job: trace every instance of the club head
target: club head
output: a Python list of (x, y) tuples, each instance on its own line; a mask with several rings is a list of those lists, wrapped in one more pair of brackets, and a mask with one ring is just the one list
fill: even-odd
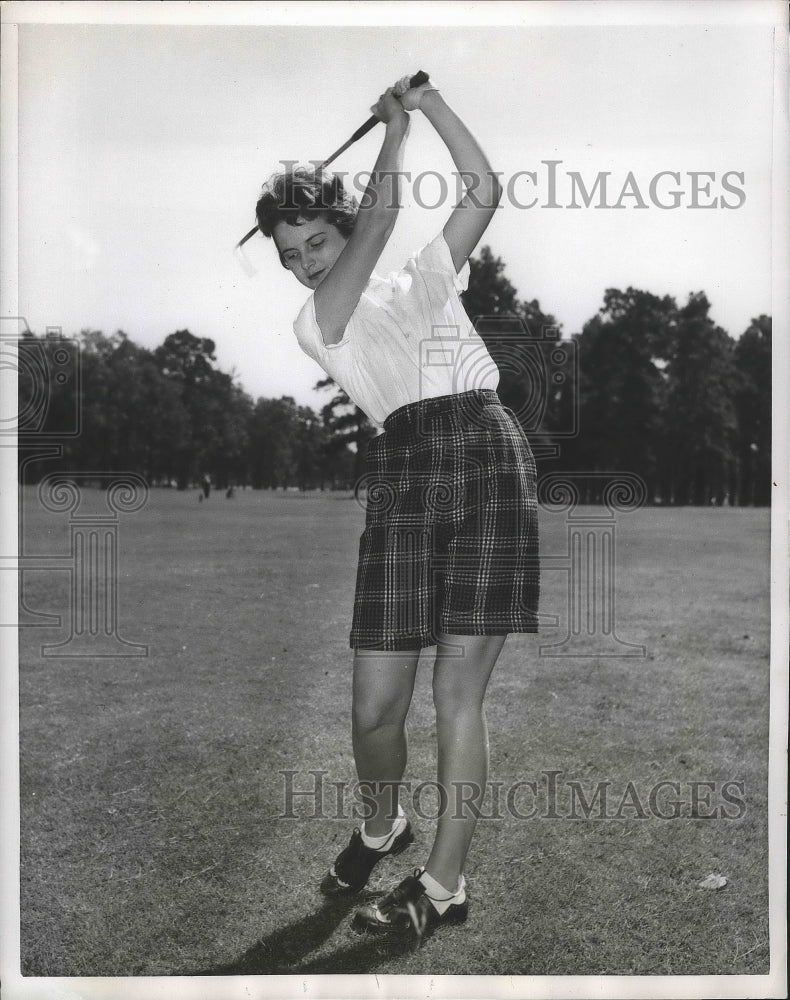
[(252, 278), (257, 274), (257, 270), (254, 266), (246, 253), (242, 244), (240, 242), (234, 249), (234, 254), (247, 277)]

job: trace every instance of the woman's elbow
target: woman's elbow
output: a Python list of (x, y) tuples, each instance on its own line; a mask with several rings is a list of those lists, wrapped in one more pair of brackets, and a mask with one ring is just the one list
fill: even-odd
[(503, 195), (503, 188), (495, 172), (488, 170), (479, 177), (477, 183), (468, 189), (468, 196), (472, 203), (483, 209), (494, 211), (500, 203)]
[(364, 211), (360, 209), (355, 227), (359, 231), (369, 234), (375, 238), (388, 238), (395, 226), (400, 208), (399, 202), (380, 206), (375, 210)]

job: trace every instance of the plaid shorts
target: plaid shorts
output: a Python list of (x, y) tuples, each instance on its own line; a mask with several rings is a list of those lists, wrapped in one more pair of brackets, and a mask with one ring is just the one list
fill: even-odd
[(384, 433), (370, 441), (362, 484), (366, 489), (366, 525), (360, 540), (355, 602), (350, 641), (351, 647), (387, 651), (417, 649), (436, 644), (438, 632), (462, 635), (498, 635), (538, 631), (539, 578), (536, 467), (528, 441), (513, 413), (503, 406), (493, 390), (474, 390), (458, 394), (428, 399), (400, 407), (385, 420)]

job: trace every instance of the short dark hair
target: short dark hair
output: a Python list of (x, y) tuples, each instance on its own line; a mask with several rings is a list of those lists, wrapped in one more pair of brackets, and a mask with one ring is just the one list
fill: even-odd
[(275, 227), (283, 221), (294, 227), (303, 221), (322, 217), (348, 239), (353, 230), (358, 210), (358, 204), (355, 198), (346, 193), (342, 180), (338, 175), (307, 166), (296, 166), (286, 171), (273, 174), (263, 185), (261, 196), (256, 205), (256, 216), (259, 229), (267, 238), (271, 238)]

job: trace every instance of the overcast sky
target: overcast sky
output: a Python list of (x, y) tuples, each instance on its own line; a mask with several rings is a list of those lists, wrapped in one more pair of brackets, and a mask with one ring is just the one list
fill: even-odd
[[(537, 299), (570, 336), (599, 309), (605, 288), (633, 286), (685, 300), (689, 292), (704, 290), (712, 302), (712, 315), (733, 337), (741, 334), (753, 316), (772, 312), (770, 206), (773, 47), (771, 23), (716, 24), (725, 4), (708, 4), (708, 24), (680, 23), (690, 4), (657, 4), (667, 23), (619, 26), (593, 14), (594, 25), (573, 23), (572, 4), (520, 5), (522, 25), (480, 26), (464, 23), (459, 5), (443, 4), (447, 26), (333, 26), (319, 24), (354, 7), (331, 3), (312, 8), (311, 26), (145, 25), (147, 5), (127, 6), (129, 24), (23, 24), (19, 36), (19, 310), (35, 333), (55, 324), (71, 335), (84, 328), (124, 332), (149, 348), (180, 327), (216, 341), (218, 362), (254, 396), (288, 394), (315, 406), (321, 399), (310, 388), (322, 372), (297, 347), (290, 324), (308, 292), (279, 266), (271, 244), (257, 236), (251, 245), (259, 273), (248, 279), (231, 250), (252, 224), (260, 182), (284, 160), (324, 159), (363, 122), (378, 94), (402, 74), (425, 68), (472, 130), (512, 191), (483, 239), (506, 263), (506, 272), (522, 298)], [(439, 201), (439, 182), (430, 177), (410, 192), (378, 271), (389, 271), (440, 230), (452, 206)], [(404, 166), (415, 176), (430, 169), (449, 175), (453, 164), (427, 122), (415, 112)], [(570, 208), (572, 171), (589, 187), (606, 170), (608, 203), (616, 203), (631, 171), (645, 208), (631, 187), (618, 209)], [(383, 132), (378, 128), (336, 161), (335, 168), (353, 175), (372, 166)], [(662, 210), (650, 198), (650, 182), (663, 170), (680, 173), (657, 180), (656, 199), (670, 205), (677, 190), (680, 207)], [(550, 207), (547, 160), (557, 161), (556, 207)], [(693, 209), (695, 171), (709, 173), (700, 190)], [(400, 4), (414, 22), (422, 4)], [(776, 11), (776, 5), (752, 3), (751, 12)], [(226, 17), (250, 5), (225, 4)], [(636, 15), (646, 6), (621, 3)]]

